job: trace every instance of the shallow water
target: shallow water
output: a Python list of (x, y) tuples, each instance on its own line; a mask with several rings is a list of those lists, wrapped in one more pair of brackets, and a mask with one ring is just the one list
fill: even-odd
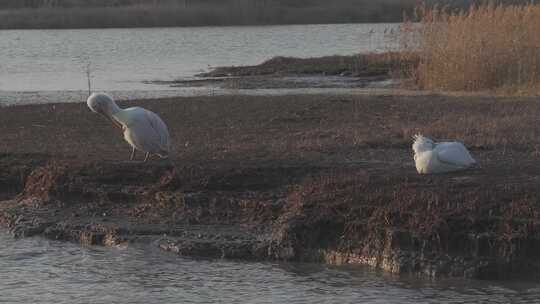
[(228, 93), (202, 88), (172, 88), (166, 85), (143, 83), (145, 81), (189, 79), (194, 75), (216, 66), (247, 65), (260, 63), (275, 56), (313, 57), (329, 55), (348, 55), (361, 52), (378, 52), (394, 48), (398, 24), (335, 24), (331, 25), (301, 25), (222, 27), (107, 29), (53, 30), (0, 30), (0, 104), (26, 103), (30, 100), (45, 102), (74, 101), (84, 100), (87, 88), (86, 67), (90, 63), (93, 90), (113, 91), (122, 98), (158, 97), (164, 96), (214, 94)]
[(88, 247), (36, 238), (15, 240), (0, 231), (0, 303), (7, 303), (322, 303), (536, 303), (540, 302), (540, 284), (519, 282), (494, 282), (467, 280), (455, 280), (431, 281), (389, 275), (363, 267), (333, 267), (309, 264), (285, 264), (211, 260), (198, 260), (182, 258), (170, 253), (165, 253), (152, 246), (134, 246), (124, 249)]

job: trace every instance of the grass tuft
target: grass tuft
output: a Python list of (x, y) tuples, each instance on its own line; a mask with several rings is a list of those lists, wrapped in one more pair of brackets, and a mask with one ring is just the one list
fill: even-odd
[(404, 49), (411, 51), (418, 51), (420, 55), (420, 63), (411, 75), (420, 89), (443, 91), (487, 91), (516, 94), (537, 92), (540, 88), (540, 36), (537, 32), (540, 28), (540, 5), (531, 3), (524, 5), (507, 5), (485, 4), (471, 7), (467, 10), (455, 11), (437, 7), (426, 9), (420, 9), (420, 26), (410, 23), (403, 26), (404, 40)]

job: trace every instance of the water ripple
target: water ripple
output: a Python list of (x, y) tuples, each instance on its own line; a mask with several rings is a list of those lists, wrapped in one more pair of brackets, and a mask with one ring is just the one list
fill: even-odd
[(451, 280), (427, 281), (414, 278), (389, 275), (369, 268), (357, 267), (334, 267), (323, 265), (267, 263), (252, 263), (216, 260), (184, 259), (172, 254), (164, 253), (155, 248), (133, 246), (126, 250), (97, 247), (80, 247), (76, 245), (35, 238), (16, 240), (0, 232), (0, 269), (0, 291), (1, 303), (217, 303), (399, 303), (540, 303), (540, 284), (528, 282), (502, 282)]

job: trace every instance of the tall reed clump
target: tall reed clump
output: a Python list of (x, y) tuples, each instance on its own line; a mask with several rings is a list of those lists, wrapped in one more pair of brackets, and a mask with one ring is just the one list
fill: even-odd
[(506, 6), (491, 4), (478, 5), (455, 13), (441, 8), (422, 9), (420, 16), (420, 24), (408, 24), (403, 27), (407, 43), (404, 49), (417, 51), (420, 56), (420, 62), (411, 75), (421, 89), (447, 91), (490, 91), (516, 94), (523, 93), (538, 93), (540, 88), (540, 5), (531, 4)]

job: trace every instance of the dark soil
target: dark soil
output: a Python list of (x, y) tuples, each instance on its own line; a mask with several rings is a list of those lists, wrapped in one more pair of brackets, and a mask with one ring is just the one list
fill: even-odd
[[(0, 198), (0, 223), (19, 237), (35, 235), (90, 244), (125, 246), (133, 242), (158, 242), (160, 247), (184, 255), (220, 258), (267, 259), (337, 263), (368, 264), (396, 273), (412, 273), (431, 277), (446, 276), (488, 278), (510, 278), (516, 276), (536, 276), (540, 267), (540, 205), (540, 161), (538, 157), (540, 104), (531, 98), (395, 96), (299, 96), (265, 97), (234, 96), (181, 98), (123, 103), (122, 107), (137, 104), (157, 112), (169, 124), (175, 153), (170, 162), (154, 160), (146, 164), (127, 161), (130, 149), (117, 130), (100, 117), (91, 113), (84, 104), (59, 104), (0, 108)], [(415, 174), (410, 147), (412, 135), (417, 131), (437, 139), (457, 139), (465, 142), (483, 169), (437, 176)]]
[(252, 66), (242, 66), (218, 67), (207, 73), (197, 75), (203, 77), (257, 76), (266, 75), (280, 76), (295, 75), (335, 75), (359, 77), (378, 77), (382, 76), (389, 77), (394, 73), (409, 70), (418, 63), (418, 59), (413, 53), (406, 53), (388, 52), (384, 53), (358, 54), (350, 56), (330, 56), (314, 58), (275, 57), (258, 65)]

